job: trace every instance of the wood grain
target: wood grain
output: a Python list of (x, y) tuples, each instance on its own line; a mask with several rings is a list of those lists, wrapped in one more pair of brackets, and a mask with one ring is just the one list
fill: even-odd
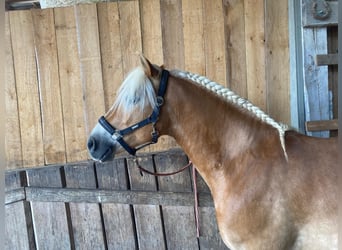
[[(177, 206), (163, 206), (162, 209), (166, 240), (168, 249), (180, 249), (184, 246), (186, 246), (190, 249), (198, 249), (198, 244), (196, 236), (196, 228), (195, 224), (194, 211), (193, 207)], [(175, 175), (163, 177), (158, 177), (159, 191), (177, 192), (191, 192), (191, 182), (189, 169)], [(180, 168), (188, 163), (188, 160), (185, 155), (179, 155), (169, 154), (165, 155), (159, 154), (154, 157), (157, 172), (170, 172)]]
[(63, 117), (61, 99), (61, 93), (58, 70), (58, 61), (53, 10), (49, 9), (50, 10), (33, 10), (32, 15), (34, 30), (34, 39), (37, 65), (39, 89), (41, 105), (41, 110), (45, 164), (61, 163), (66, 162), (63, 123)]
[(289, 48), (288, 25), (288, 19), (287, 2), (281, 1), (267, 1), (265, 7), (265, 35), (266, 49), (265, 58), (266, 62), (265, 67), (267, 86), (267, 108), (266, 112), (278, 121), (288, 124), (290, 124), (290, 108), (289, 101), (290, 103), (289, 76)]
[(64, 131), (66, 154), (66, 160), (70, 162), (80, 161), (88, 158), (88, 153), (86, 147), (87, 133), (86, 135), (85, 124), (82, 80), (81, 82), (80, 62), (78, 52), (76, 22), (73, 7), (69, 7), (67, 8), (58, 8), (54, 9), (55, 25), (56, 38), (57, 42), (58, 62), (61, 91), (61, 96), (63, 112)]
[(5, 11), (5, 40), (6, 44), (5, 49), (5, 59), (6, 63), (5, 72), (5, 91), (4, 95), (5, 101), (6, 118), (5, 131), (6, 131), (5, 136), (6, 165), (6, 169), (11, 169), (18, 168), (23, 166), (22, 157), (22, 147), (20, 129), (20, 125), (17, 94), (14, 69), (13, 56), (11, 41), (10, 27), (9, 18), (9, 13)]
[[(64, 202), (45, 203), (47, 202), (31, 201), (32, 218), (37, 249), (70, 249), (71, 240), (70, 240), (68, 228), (67, 217)], [(60, 167), (52, 167), (50, 168), (43, 168), (35, 170), (31, 170), (27, 171), (27, 183), (29, 186), (44, 187), (62, 187), (62, 180), (60, 174)]]
[[(133, 205), (134, 216), (136, 223), (136, 228), (138, 239), (138, 247), (142, 249), (166, 249), (165, 242), (165, 237), (163, 231), (163, 227), (160, 206), (151, 204), (153, 205)], [(155, 192), (157, 190), (156, 181), (155, 177), (150, 175), (144, 174), (142, 177), (139, 170), (136, 166), (133, 160), (129, 159), (127, 160), (128, 167), (129, 178), (131, 189), (132, 191), (138, 190), (151, 191)], [(152, 156), (143, 156), (138, 158), (139, 163), (145, 168), (151, 171), (154, 169)]]
[[(70, 211), (70, 215), (72, 223), (72, 227), (74, 240), (75, 249), (105, 249), (105, 243), (100, 208), (99, 204), (81, 203), (69, 203)], [(85, 163), (79, 164), (70, 165), (65, 167), (65, 174), (66, 186), (69, 188), (96, 188), (96, 182), (93, 163)]]
[(80, 62), (81, 74), (81, 78), (83, 89), (85, 120), (85, 124), (86, 134), (88, 135), (97, 122), (99, 117), (104, 114), (105, 110), (104, 93), (102, 73), (101, 59), (99, 39), (98, 21), (96, 5), (83, 4), (83, 5), (75, 5), (75, 11), (77, 34), (78, 49)]
[(39, 93), (35, 53), (34, 44), (34, 33), (32, 17), (30, 11), (16, 11), (9, 13), (10, 27), (12, 42), (15, 77), (17, 94), (20, 125), (20, 129), (22, 148), (22, 152), (23, 166), (27, 167), (40, 165), (44, 165), (44, 147), (42, 133), (42, 121), (39, 97)]
[(102, 72), (103, 78), (103, 82), (105, 98), (105, 110), (108, 110), (114, 103), (117, 91), (121, 84), (123, 80), (124, 76), (123, 69), (122, 46), (124, 47), (125, 45), (121, 46), (120, 23), (120, 16), (117, 2), (112, 3), (99, 3), (97, 6), (98, 12), (99, 34), (101, 54)]
[(263, 110), (266, 110), (267, 105), (266, 86), (265, 51), (265, 29), (264, 25), (265, 21), (264, 5), (264, 1), (245, 0), (244, 3), (245, 30), (246, 56), (246, 70), (247, 92), (247, 96), (249, 100), (255, 105), (259, 107)]
[[(134, 222), (129, 204), (119, 204), (116, 202), (112, 202), (109, 204), (101, 204), (102, 209), (105, 231), (108, 247), (108, 249), (136, 249), (136, 244)], [(96, 169), (98, 185), (99, 188), (109, 190), (111, 195), (115, 191), (127, 191), (128, 187), (128, 178), (126, 175), (125, 159), (120, 159), (114, 162), (96, 164)]]
[(227, 61), (226, 46), (225, 21), (223, 13), (223, 6), (221, 0), (215, 0), (211, 1), (203, 1), (204, 13), (204, 27), (204, 37), (203, 37), (205, 46), (206, 70), (206, 76), (210, 79), (219, 83), (227, 87), (229, 86), (227, 75)]

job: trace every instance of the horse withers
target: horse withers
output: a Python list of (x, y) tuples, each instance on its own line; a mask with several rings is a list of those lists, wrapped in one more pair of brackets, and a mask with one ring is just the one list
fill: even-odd
[(171, 72), (152, 64), (142, 56), (141, 66), (133, 70), (124, 81), (118, 92), (117, 98), (110, 110), (101, 118), (89, 136), (88, 143), (89, 153), (94, 160), (101, 161), (111, 160), (118, 151), (126, 150), (133, 155), (141, 147), (157, 142), (159, 135), (168, 135), (173, 137), (189, 157), (209, 187), (213, 198), (219, 230), (223, 240), (230, 249), (255, 249), (259, 250), (292, 249), (337, 249), (337, 181), (338, 155), (337, 138), (324, 139), (309, 137), (298, 133), (275, 121), (256, 106), (228, 89), (202, 76), (177, 70)]

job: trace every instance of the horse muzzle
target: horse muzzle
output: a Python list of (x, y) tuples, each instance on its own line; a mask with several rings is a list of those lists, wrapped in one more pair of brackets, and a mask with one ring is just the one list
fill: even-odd
[(114, 159), (115, 153), (119, 145), (118, 144), (115, 140), (113, 140), (110, 134), (98, 124), (94, 127), (94, 128), (89, 136), (87, 143), (87, 145), (88, 151), (90, 156), (93, 160), (102, 162), (112, 160)]

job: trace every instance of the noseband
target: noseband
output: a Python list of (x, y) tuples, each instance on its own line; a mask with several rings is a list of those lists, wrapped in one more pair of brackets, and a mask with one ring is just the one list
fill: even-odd
[[(114, 127), (106, 120), (104, 116), (101, 116), (98, 122), (108, 133), (110, 133), (112, 138), (116, 141), (131, 155), (135, 156), (137, 150), (154, 143), (158, 141), (159, 134), (155, 128), (155, 125), (159, 118), (160, 109), (164, 102), (164, 96), (166, 91), (169, 74), (168, 70), (162, 70), (161, 78), (159, 87), (157, 95), (157, 104), (152, 113), (149, 117), (141, 121), (122, 130), (118, 130)], [(134, 148), (128, 145), (126, 141), (123, 138), (124, 136), (133, 132), (138, 129), (147, 125), (152, 123), (151, 141)]]

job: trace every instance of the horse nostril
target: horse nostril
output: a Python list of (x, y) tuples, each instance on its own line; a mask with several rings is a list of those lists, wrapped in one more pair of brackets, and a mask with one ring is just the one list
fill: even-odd
[(87, 146), (90, 152), (91, 151), (95, 151), (96, 147), (96, 142), (94, 138), (92, 137), (91, 136), (88, 140)]

